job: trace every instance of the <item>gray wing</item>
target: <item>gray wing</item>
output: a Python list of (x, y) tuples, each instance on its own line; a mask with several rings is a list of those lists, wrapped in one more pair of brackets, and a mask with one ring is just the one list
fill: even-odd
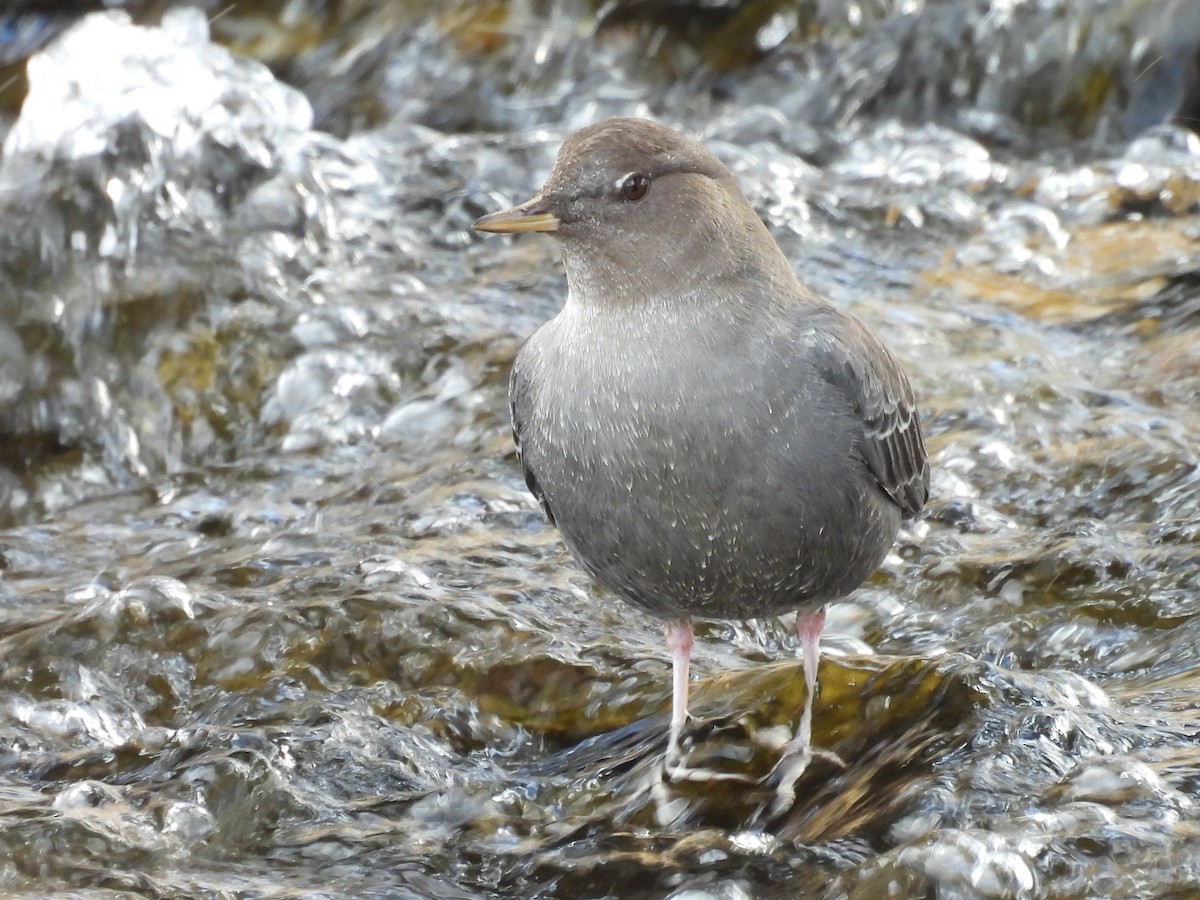
[(529, 490), (538, 502), (551, 525), (556, 525), (555, 517), (533, 471), (529, 466), (522, 452), (522, 428), (523, 424), (521, 410), (528, 391), (527, 383), (519, 374), (518, 367), (514, 364), (510, 377), (509, 387), (510, 401), (510, 421), (517, 457), (521, 465), (525, 482)]
[(908, 519), (915, 516), (928, 500), (930, 479), (928, 461), (912, 389), (902, 369), (879, 339), (856, 319), (835, 314), (838, 321), (817, 332), (828, 342), (820, 369), (824, 378), (848, 397), (863, 426), (860, 452), (868, 469), (880, 487)]

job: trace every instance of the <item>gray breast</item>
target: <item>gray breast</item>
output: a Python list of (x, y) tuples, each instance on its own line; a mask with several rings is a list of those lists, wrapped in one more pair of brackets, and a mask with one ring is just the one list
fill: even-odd
[(597, 580), (633, 603), (661, 616), (745, 618), (816, 606), (851, 591), (879, 564), (895, 537), (902, 512), (865, 462), (863, 406), (839, 370), (830, 376), (829, 359), (839, 362), (840, 349), (806, 327), (691, 334), (688, 323), (673, 322), (664, 332), (630, 328), (615, 337), (600, 323), (581, 321), (567, 312), (543, 326), (520, 353), (512, 379), (513, 422), (527, 479), (578, 560)]

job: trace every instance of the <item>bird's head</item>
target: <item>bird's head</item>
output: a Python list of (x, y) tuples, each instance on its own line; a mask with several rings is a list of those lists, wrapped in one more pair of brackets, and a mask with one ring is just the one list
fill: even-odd
[[(506, 233), (545, 232), (558, 239), (574, 293), (623, 300), (688, 292), (691, 282), (699, 283), (729, 270), (746, 267), (746, 254), (762, 247), (765, 230), (728, 169), (698, 142), (653, 121), (634, 118), (609, 118), (574, 133), (564, 143), (542, 191), (524, 204), (479, 218), (474, 227), (482, 231)], [(766, 247), (778, 255), (774, 242), (767, 236)]]

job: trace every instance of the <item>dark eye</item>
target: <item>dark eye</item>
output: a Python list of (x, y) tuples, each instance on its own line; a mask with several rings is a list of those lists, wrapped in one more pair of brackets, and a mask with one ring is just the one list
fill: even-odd
[(641, 200), (648, 192), (650, 184), (650, 178), (644, 174), (631, 174), (624, 181), (621, 186), (621, 193), (624, 199), (628, 201), (635, 202)]

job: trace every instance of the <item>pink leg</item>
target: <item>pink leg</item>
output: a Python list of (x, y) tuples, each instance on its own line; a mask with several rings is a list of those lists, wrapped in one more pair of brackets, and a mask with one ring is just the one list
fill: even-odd
[(657, 813), (662, 823), (674, 822), (681, 811), (665, 792), (664, 782), (658, 779), (660, 774), (670, 781), (689, 781), (698, 782), (731, 781), (747, 783), (752, 780), (745, 775), (689, 767), (684, 764), (681, 742), (683, 729), (688, 717), (689, 667), (690, 654), (693, 646), (693, 632), (690, 620), (682, 619), (665, 625), (665, 631), (668, 645), (672, 651), (673, 675), (672, 711), (667, 752), (660, 767), (656, 770), (655, 783), (651, 788), (658, 804)]
[(795, 626), (801, 644), (806, 690), (805, 704), (800, 724), (792, 746), (796, 750), (807, 748), (811, 743), (813, 708), (816, 690), (819, 658), (819, 639), (825, 623), (825, 609), (823, 607), (814, 613), (806, 615), (797, 615)]
[(676, 622), (669, 622), (665, 627), (667, 643), (672, 653), (673, 671), (672, 711), (667, 756), (667, 761), (672, 762), (679, 758), (682, 729), (687, 718), (690, 655), (693, 645), (693, 633), (690, 621), (685, 618)]
[(800, 640), (805, 678), (806, 694), (801, 720), (795, 736), (783, 749), (780, 759), (773, 772), (778, 780), (775, 797), (768, 815), (772, 817), (778, 816), (791, 807), (795, 800), (795, 784), (807, 769), (814, 756), (818, 755), (840, 763), (835, 755), (811, 747), (812, 722), (819, 656), (819, 638), (825, 622), (825, 611), (823, 607), (814, 613), (806, 615), (798, 615), (796, 619), (796, 630)]

